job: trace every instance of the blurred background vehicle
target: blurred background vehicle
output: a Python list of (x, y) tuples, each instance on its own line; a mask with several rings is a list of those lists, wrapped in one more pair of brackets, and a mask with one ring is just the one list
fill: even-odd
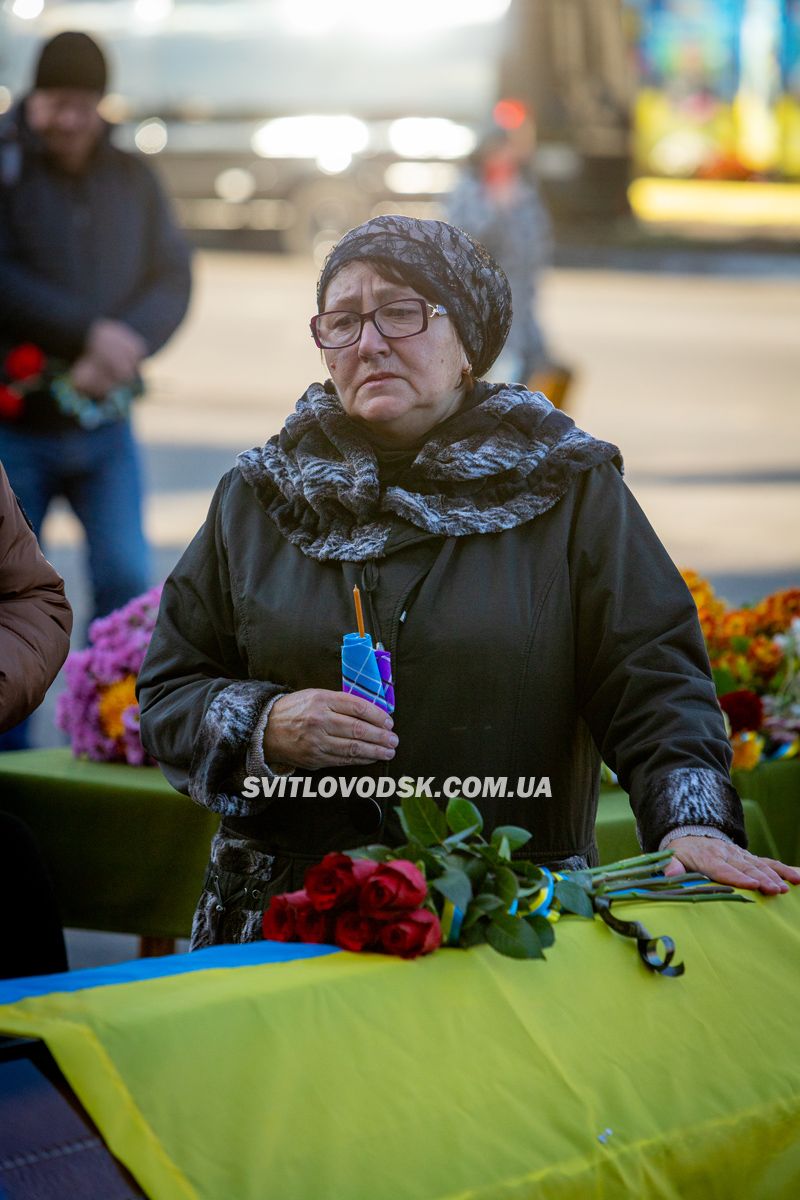
[(538, 133), (537, 172), (561, 242), (631, 237), (631, 211), (641, 225), (708, 233), (711, 227), (795, 237), (800, 224), (800, 0), (419, 0), (406, 0), (402, 7), (347, 0), (6, 0), (0, 9), (0, 111), (18, 96), (40, 38), (66, 28), (84, 28), (101, 37), (111, 53), (117, 90), (106, 99), (106, 116), (120, 125), (119, 142), (151, 156), (164, 176), (185, 226), (223, 240), (322, 256), (339, 233), (371, 215), (390, 210), (435, 216), (492, 112), (499, 122), (517, 120), (516, 101), (535, 114)]
[(618, 0), (563, 0), (559, 5), (515, 0), (407, 0), (401, 7), (314, 0), (114, 0), (99, 3), (8, 0), (2, 10), (1, 104), (7, 106), (19, 94), (40, 39), (64, 28), (85, 28), (101, 37), (111, 56), (116, 90), (105, 99), (105, 116), (120, 126), (118, 141), (150, 156), (161, 171), (186, 227), (207, 231), (250, 231), (271, 236), (273, 247), (323, 254), (339, 233), (373, 214), (400, 210), (417, 215), (439, 215), (438, 199), (453, 188), (459, 162), (470, 154), (493, 107), (502, 122), (520, 119), (504, 97), (514, 95), (536, 108), (540, 135), (538, 167), (557, 219), (565, 226), (589, 216), (605, 220), (627, 212), (628, 118), (632, 99)]

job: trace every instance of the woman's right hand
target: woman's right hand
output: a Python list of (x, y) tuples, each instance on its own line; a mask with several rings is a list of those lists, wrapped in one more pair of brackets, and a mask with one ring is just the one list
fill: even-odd
[(281, 696), (272, 706), (264, 736), (264, 759), (269, 764), (283, 764), (311, 769), (341, 765), (367, 765), (393, 759), (398, 742), (390, 715), (366, 700), (346, 693), (317, 689), (304, 689)]

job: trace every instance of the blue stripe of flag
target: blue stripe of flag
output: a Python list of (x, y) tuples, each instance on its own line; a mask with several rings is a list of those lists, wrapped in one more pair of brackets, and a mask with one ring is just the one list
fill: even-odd
[(11, 1004), (29, 997), (55, 993), (74, 992), (90, 988), (138, 982), (209, 969), (246, 967), (271, 963), (282, 963), (339, 953), (339, 947), (313, 944), (260, 941), (246, 944), (213, 946), (192, 953), (140, 959), (113, 965), (64, 973), (5, 980), (0, 981), (0, 1005)]

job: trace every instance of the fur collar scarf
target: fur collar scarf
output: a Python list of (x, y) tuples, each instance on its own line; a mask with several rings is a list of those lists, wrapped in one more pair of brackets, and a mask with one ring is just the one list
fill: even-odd
[(623, 471), (618, 449), (583, 432), (540, 393), (531, 393), (520, 385), (480, 385), (476, 403), (435, 428), (391, 485), (381, 487), (379, 452), (344, 411), (331, 383), (311, 385), (280, 433), (261, 446), (238, 455), (237, 467), (280, 532), (306, 555), (317, 560), (363, 561), (385, 556), (390, 538), (411, 528), (444, 537), (500, 532), (533, 520), (558, 502), (578, 474), (611, 459)]

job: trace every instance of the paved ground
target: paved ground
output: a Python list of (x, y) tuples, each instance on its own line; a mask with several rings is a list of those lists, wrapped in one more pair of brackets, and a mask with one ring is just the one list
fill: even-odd
[[(543, 310), (554, 348), (580, 372), (569, 409), (580, 425), (623, 448), (631, 487), (676, 561), (707, 574), (732, 602), (756, 599), (769, 589), (800, 583), (800, 336), (798, 279), (768, 276), (710, 276), (572, 269), (553, 272), (544, 289)], [(149, 483), (147, 523), (155, 549), (155, 578), (164, 577), (203, 519), (213, 486), (240, 449), (262, 441), (277, 430), (308, 382), (321, 377), (321, 363), (306, 326), (313, 309), (315, 268), (306, 260), (261, 254), (206, 252), (198, 256), (196, 296), (190, 320), (148, 371), (152, 393), (138, 415)], [(68, 513), (53, 513), (45, 535), (48, 552), (65, 577), (80, 619), (85, 620), (87, 606), (81, 577), (78, 533)], [(129, 953), (131, 946), (80, 935), (73, 942), (73, 966)], [(37, 742), (55, 745), (50, 699), (37, 718)]]

